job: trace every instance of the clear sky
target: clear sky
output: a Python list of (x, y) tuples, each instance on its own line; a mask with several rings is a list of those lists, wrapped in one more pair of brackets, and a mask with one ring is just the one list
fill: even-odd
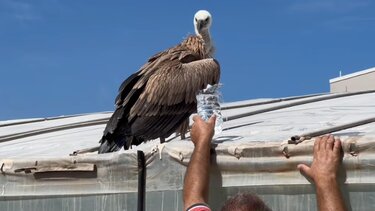
[(220, 62), (222, 70), (221, 82), (224, 101), (227, 102), (258, 98), (272, 98), (329, 92), (329, 79), (339, 76), (339, 70), (346, 74), (375, 66), (375, 1), (367, 0), (274, 0), (234, 1), (203, 1), (199, 0), (179, 1), (129, 1), (37, 0), (0, 0), (0, 120), (39, 117), (45, 117), (113, 110), (118, 87), (130, 74), (138, 70), (150, 56), (180, 42), (188, 35), (194, 33), (193, 24), (193, 16), (198, 9), (208, 9), (213, 17), (212, 34), (216, 47), (216, 57)]

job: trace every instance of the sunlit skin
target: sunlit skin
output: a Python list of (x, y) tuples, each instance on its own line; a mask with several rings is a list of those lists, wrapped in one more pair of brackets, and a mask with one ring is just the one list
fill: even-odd
[[(297, 167), (301, 173), (310, 178), (314, 182), (317, 196), (317, 204), (320, 211), (345, 211), (346, 209), (338, 182), (338, 170), (342, 161), (342, 152), (341, 141), (331, 135), (317, 138), (314, 144), (313, 153), (314, 158), (311, 166), (300, 164)], [(210, 161), (210, 147), (212, 138), (214, 133), (215, 117), (210, 118), (206, 123), (198, 116), (193, 116), (194, 123), (191, 132), (191, 138), (195, 147), (185, 175), (183, 195), (184, 193), (184, 208), (185, 210), (195, 204), (206, 204), (208, 200)]]
[(194, 123), (191, 130), (191, 139), (195, 147), (185, 175), (184, 184), (183, 194), (184, 204), (184, 210), (197, 203), (207, 203), (208, 199), (209, 182), (210, 160), (210, 151), (211, 141), (214, 134), (214, 129), (216, 118), (215, 116), (212, 117), (206, 122), (197, 115), (193, 117)]
[(314, 147), (313, 161), (310, 167), (304, 164), (298, 165), (298, 169), (305, 175), (313, 180), (315, 184), (316, 190), (318, 207), (320, 211), (342, 211), (346, 210), (345, 205), (339, 186), (337, 179), (338, 177), (338, 170), (340, 165), (342, 161), (342, 152), (341, 142), (339, 139), (335, 139), (332, 135), (320, 137), (315, 140)]

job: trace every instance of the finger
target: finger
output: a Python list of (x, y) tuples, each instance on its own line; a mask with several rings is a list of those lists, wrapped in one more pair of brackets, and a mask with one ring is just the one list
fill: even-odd
[(323, 136), (321, 141), (320, 144), (320, 149), (326, 149), (327, 147), (327, 140), (329, 139), (329, 135), (324, 135), (326, 136)]
[(312, 174), (311, 169), (310, 167), (304, 164), (300, 164), (296, 167), (299, 169), (300, 173), (305, 175), (311, 178), (312, 178)]
[(332, 150), (333, 148), (334, 143), (335, 141), (333, 136), (331, 134), (326, 142), (326, 149)]
[(196, 116), (193, 116), (193, 121), (198, 123), (199, 122), (205, 122), (202, 118), (202, 117), (198, 115), (194, 115)]
[(209, 118), (208, 123), (211, 124), (215, 124), (216, 120), (216, 115), (213, 115)]
[(321, 140), (321, 137), (318, 137), (315, 139), (314, 146), (313, 150), (314, 158), (315, 156), (318, 152), (320, 149), (320, 144), (319, 144)]
[(333, 150), (335, 154), (340, 154), (342, 149), (341, 143), (340, 139), (336, 139), (334, 142)]

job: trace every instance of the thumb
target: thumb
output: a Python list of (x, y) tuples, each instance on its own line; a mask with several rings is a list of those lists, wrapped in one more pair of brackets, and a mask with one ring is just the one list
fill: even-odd
[(211, 116), (208, 121), (209, 124), (215, 124), (216, 120), (216, 118), (217, 118), (215, 114)]
[(310, 167), (304, 164), (299, 164), (297, 167), (301, 173), (302, 174), (307, 176), (311, 178), (312, 178), (312, 172)]
[(194, 115), (192, 119), (193, 119), (194, 122), (199, 120), (200, 118), (200, 116), (198, 115)]

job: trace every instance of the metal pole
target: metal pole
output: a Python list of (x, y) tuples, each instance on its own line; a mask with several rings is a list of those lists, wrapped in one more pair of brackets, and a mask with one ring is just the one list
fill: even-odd
[(138, 168), (138, 199), (137, 204), (138, 202), (137, 210), (140, 211), (145, 211), (145, 188), (146, 178), (146, 174), (145, 157), (143, 151), (138, 150), (137, 152)]
[(288, 103), (281, 105), (276, 106), (257, 110), (231, 116), (225, 117), (223, 117), (224, 122), (246, 117), (259, 114), (277, 110), (305, 104), (318, 102), (320, 101), (329, 100), (337, 98), (346, 97), (356, 95), (366, 94), (375, 92), (375, 90), (368, 90), (364, 91), (354, 92), (349, 93), (345, 93), (329, 95), (325, 95), (311, 99), (302, 100), (300, 101)]
[(354, 127), (360, 126), (362, 125), (371, 123), (375, 122), (375, 117), (371, 118), (370, 118), (358, 121), (332, 127), (320, 130), (307, 133), (300, 135), (293, 136), (288, 142), (288, 143), (293, 144), (297, 144), (307, 139), (311, 139), (311, 138), (335, 132), (342, 130), (348, 129)]
[(0, 136), (0, 143), (3, 142), (11, 141), (16, 139), (28, 137), (42, 134), (54, 132), (58, 131), (71, 129), (85, 127), (97, 125), (105, 124), (108, 122), (108, 118), (101, 118), (99, 119), (86, 121), (68, 124), (43, 128), (39, 129), (31, 130), (23, 132)]

